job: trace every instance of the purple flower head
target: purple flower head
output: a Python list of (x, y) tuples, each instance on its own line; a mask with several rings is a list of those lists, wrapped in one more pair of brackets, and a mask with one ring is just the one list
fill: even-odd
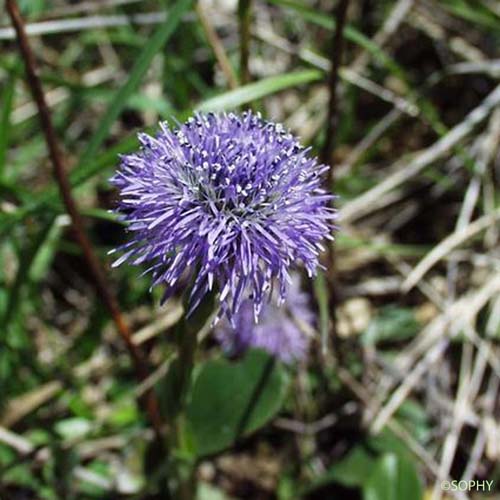
[(239, 355), (249, 348), (261, 348), (286, 363), (303, 359), (307, 354), (309, 339), (305, 332), (313, 327), (315, 315), (310, 308), (308, 296), (300, 288), (300, 278), (295, 274), (287, 290), (287, 300), (285, 305), (277, 306), (278, 298), (274, 294), (270, 302), (264, 303), (258, 323), (254, 323), (253, 312), (253, 306), (250, 299), (245, 299), (234, 317), (233, 325), (226, 319), (222, 320), (216, 327), (215, 334), (225, 351), (231, 355)]
[(256, 321), (265, 299), (271, 295), (271, 283), (278, 283), (280, 302), (285, 299), (289, 270), (298, 265), (304, 265), (310, 277), (316, 273), (322, 238), (331, 238), (331, 222), (335, 212), (328, 206), (332, 196), (322, 189), (320, 176), (329, 168), (318, 163), (282, 125), (269, 122), (250, 112), (241, 114), (197, 114), (174, 130), (163, 122), (156, 137), (139, 133), (141, 149), (138, 153), (122, 156), (120, 168), (111, 181), (121, 191), (119, 210), (133, 235), (131, 241), (122, 247), (123, 254), (113, 265), (127, 261), (135, 265), (146, 263), (153, 276), (152, 286), (163, 284), (167, 286), (163, 301), (172, 295), (182, 276), (189, 276), (191, 282), (190, 311), (196, 308), (205, 295), (215, 287), (220, 305), (220, 314), (230, 318), (237, 312), (245, 297), (251, 300)]

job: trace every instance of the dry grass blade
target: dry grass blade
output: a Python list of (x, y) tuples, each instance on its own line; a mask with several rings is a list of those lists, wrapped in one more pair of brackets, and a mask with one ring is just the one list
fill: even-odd
[[(416, 386), (431, 365), (435, 364), (441, 357), (449, 343), (449, 337), (453, 337), (463, 331), (467, 332), (466, 325), (471, 325), (478, 313), (496, 294), (500, 293), (500, 272), (494, 276), (483, 286), (479, 290), (464, 297), (452, 304), (449, 309), (441, 314), (428, 325), (414, 342), (395, 360), (394, 365), (400, 373), (406, 374), (402, 383), (392, 394), (389, 400), (374, 419), (371, 428), (374, 433), (379, 432)], [(424, 357), (409, 371), (410, 367), (420, 355)], [(381, 398), (383, 392), (379, 391)]]
[[(37, 453), (36, 461), (40, 463), (45, 463), (49, 461), (51, 456), (51, 451), (47, 448), (37, 449), (33, 443), (24, 437), (1, 427), (0, 428), (0, 442), (12, 448), (22, 456), (26, 456)], [(106, 479), (101, 475), (87, 468), (80, 466), (76, 466), (72, 472), (74, 479), (83, 481), (101, 489), (114, 492), (115, 488), (112, 481)]]
[[(129, 16), (123, 15), (95, 16), (90, 16), (57, 20), (43, 21), (26, 25), (26, 32), (27, 36), (35, 36), (64, 33), (69, 33), (100, 28), (105, 28), (125, 26), (136, 24), (143, 25), (157, 24), (165, 22), (167, 15), (163, 12), (151, 12), (153, 13), (138, 14)], [(0, 40), (14, 40), (16, 37), (14, 29), (9, 27), (0, 28)]]
[(39, 407), (57, 395), (63, 388), (63, 384), (59, 381), (52, 381), (33, 390), (28, 393), (21, 396), (9, 402), (5, 410), (0, 416), (0, 426), (9, 427), (33, 412)]
[[(373, 42), (380, 47), (383, 47), (396, 32), (399, 27), (404, 21), (415, 3), (415, 0), (399, 0), (392, 9), (383, 26), (373, 37)], [(364, 52), (358, 56), (352, 65), (352, 69), (355, 71), (362, 71), (370, 61), (370, 55)]]
[(431, 147), (419, 153), (404, 166), (403, 161), (399, 160), (394, 166), (397, 170), (361, 196), (345, 204), (339, 212), (339, 219), (345, 223), (356, 220), (370, 212), (381, 207), (385, 194), (414, 177), (424, 169), (441, 157), (462, 140), (480, 123), (486, 118), (493, 109), (500, 104), (500, 86), (497, 86), (484, 100), (480, 105), (468, 114), (462, 122), (457, 125)]
[(491, 214), (487, 214), (461, 229), (453, 233), (434, 247), (432, 251), (427, 254), (417, 265), (411, 272), (401, 286), (402, 292), (407, 292), (412, 289), (421, 278), (441, 259), (458, 246), (479, 233), (485, 230), (500, 219), (500, 209)]
[(371, 427), (371, 431), (376, 434), (379, 433), (399, 407), (400, 407), (414, 388), (420, 381), (422, 377), (429, 369), (433, 365), (441, 358), (449, 343), (448, 339), (442, 339), (433, 346), (419, 362), (413, 370), (405, 377), (404, 381), (392, 395), (389, 400), (373, 421)]
[(234, 89), (238, 87), (238, 81), (224, 47), (212, 24), (209, 16), (200, 2), (198, 2), (195, 8), (198, 16), (206, 34), (208, 40), (213, 50), (222, 71), (228, 83), (230, 89)]

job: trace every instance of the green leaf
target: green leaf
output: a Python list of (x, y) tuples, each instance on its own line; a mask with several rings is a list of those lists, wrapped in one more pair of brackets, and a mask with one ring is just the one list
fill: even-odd
[(324, 73), (318, 70), (305, 70), (269, 77), (256, 82), (249, 84), (208, 99), (200, 104), (197, 109), (201, 111), (215, 111), (233, 109), (266, 96), (288, 88), (320, 80), (324, 77)]
[(329, 479), (348, 487), (359, 487), (366, 481), (367, 475), (367, 471), (371, 470), (375, 462), (375, 458), (362, 446), (357, 446), (346, 455), (343, 459), (332, 466), (327, 473)]
[(36, 16), (42, 14), (46, 7), (46, 3), (45, 0), (20, 0), (19, 5), (21, 11), (26, 17), (30, 18), (36, 18)]
[(112, 125), (126, 105), (129, 99), (137, 88), (156, 54), (165, 44), (174, 32), (183, 15), (191, 5), (192, 0), (178, 0), (168, 13), (167, 18), (165, 23), (159, 27), (149, 40), (142, 51), (138, 56), (127, 81), (118, 91), (110, 103), (98, 127), (81, 157), (79, 165), (84, 165), (90, 161), (95, 155), (100, 146), (105, 139)]
[(46, 231), (44, 231), (44, 239), (37, 252), (34, 256), (33, 260), (29, 269), (29, 278), (31, 282), (36, 283), (42, 280), (47, 273), (56, 253), (60, 238), (66, 225), (66, 216), (60, 216), (55, 218)]
[(418, 441), (424, 445), (428, 442), (432, 434), (432, 427), (428, 419), (428, 416), (425, 410), (419, 402), (410, 399), (406, 399), (397, 411), (395, 415), (399, 423), (405, 427), (407, 431)]
[(91, 431), (92, 427), (92, 422), (86, 419), (79, 417), (70, 418), (57, 422), (54, 427), (56, 432), (63, 438), (72, 440), (76, 438), (80, 438), (85, 436)]
[(125, 427), (134, 423), (140, 420), (140, 416), (135, 400), (127, 398), (125, 398), (115, 406), (113, 411), (110, 415), (109, 419), (109, 423), (113, 426), (120, 427)]
[(419, 330), (420, 325), (415, 318), (412, 310), (391, 305), (382, 308), (379, 314), (375, 319), (371, 321), (367, 329), (363, 335), (363, 342), (368, 345), (372, 345), (387, 341), (393, 341), (404, 340), (413, 337)]
[(315, 490), (331, 483), (338, 483), (350, 488), (362, 487), (369, 476), (369, 473), (373, 468), (376, 461), (376, 456), (369, 453), (364, 446), (360, 445), (354, 448), (344, 457), (339, 461), (335, 463), (328, 469), (326, 473), (313, 482), (311, 486), (307, 488), (307, 492), (311, 492)]
[(363, 496), (364, 500), (421, 500), (423, 497), (423, 490), (421, 481), (415, 468), (412, 462), (402, 458), (395, 454), (388, 453), (380, 457), (370, 475), (363, 488)]
[(495, 30), (497, 33), (500, 28), (500, 20), (497, 19), (493, 13), (489, 11), (477, 1), (472, 3), (462, 0), (443, 0), (442, 4), (444, 9), (448, 10), (453, 14), (475, 24), (491, 30)]
[(32, 471), (29, 463), (22, 463), (8, 469), (8, 471), (2, 474), (2, 483), (6, 485), (11, 484), (17, 485), (18, 489), (24, 488), (25, 491), (29, 491), (30, 488), (33, 491), (39, 491), (42, 484), (41, 482)]
[(385, 454), (389, 453), (398, 455), (399, 457), (410, 461), (413, 459), (413, 455), (411, 451), (401, 439), (390, 430), (385, 429), (377, 435), (369, 437), (366, 443), (369, 448), (378, 454)]
[[(47, 235), (51, 233), (51, 228), (55, 219), (51, 219), (50, 221), (43, 225), (37, 233), (19, 255), (19, 264), (16, 276), (9, 290), (6, 307), (2, 317), (3, 335), (10, 331), (11, 324), (16, 317), (22, 303), (23, 291), (33, 265), (41, 251), (44, 251)], [(14, 335), (9, 335), (10, 340), (14, 339)]]
[(230, 498), (225, 494), (223, 490), (219, 489), (208, 483), (204, 482), (200, 482), (198, 486), (196, 498), (198, 500), (230, 500)]
[(246, 435), (260, 428), (280, 410), (285, 397), (287, 385), (287, 375), (279, 365), (273, 365), (267, 375), (266, 383), (259, 387), (259, 383), (270, 364), (271, 357), (262, 351), (250, 351), (238, 363), (221, 359), (207, 362), (202, 366), (194, 385), (187, 409), (187, 426), (191, 435), (198, 456), (202, 456), (220, 451), (228, 447), (241, 435)]

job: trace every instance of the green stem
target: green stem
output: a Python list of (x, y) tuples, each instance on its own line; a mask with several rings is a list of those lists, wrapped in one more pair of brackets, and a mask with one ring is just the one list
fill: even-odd
[(205, 298), (191, 317), (182, 320), (177, 331), (178, 356), (175, 375), (175, 399), (176, 403), (172, 418), (172, 443), (179, 452), (179, 458), (174, 464), (177, 483), (175, 490), (174, 498), (182, 500), (195, 500), (197, 488), (196, 475), (196, 463), (188, 457), (184, 428), (185, 424), (185, 410), (191, 387), (199, 331), (211, 316), (214, 304), (214, 298), (211, 294)]
[(175, 394), (176, 406), (172, 422), (172, 444), (178, 451), (181, 456), (175, 459), (174, 465), (175, 469), (176, 482), (174, 498), (182, 500), (193, 500), (196, 496), (196, 472), (195, 465), (182, 457), (185, 446), (184, 439), (184, 414), (188, 396), (191, 386), (191, 382), (197, 344), (197, 337), (198, 329), (194, 330), (188, 321), (184, 320), (177, 333), (178, 355), (178, 360), (176, 373)]
[(189, 391), (197, 344), (197, 336), (198, 330), (193, 330), (186, 321), (184, 324), (185, 328), (179, 330), (177, 339), (178, 345), (178, 367), (177, 390), (178, 412), (179, 414), (183, 412), (186, 402), (187, 396)]

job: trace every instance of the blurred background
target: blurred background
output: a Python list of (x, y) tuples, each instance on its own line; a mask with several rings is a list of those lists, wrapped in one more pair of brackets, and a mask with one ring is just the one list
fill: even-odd
[[(224, 436), (243, 394), (251, 395), (257, 365), (264, 354), (256, 351), (242, 360), (224, 361), (224, 354), (206, 326), (197, 357), (197, 379), (188, 412), (197, 446), (181, 451), (197, 465), (198, 499), (345, 499), (500, 498), (500, 356), (500, 192), (500, 3), (496, 0), (352, 0), (348, 3), (336, 108), (337, 125), (331, 162), (339, 217), (333, 264), (335, 300), (328, 301), (325, 275), (304, 286), (316, 316), (309, 355), (304, 362), (277, 367), (247, 434), (233, 441)], [(265, 118), (284, 123), (317, 155), (324, 149), (329, 111), (331, 62), (339, 53), (334, 38), (339, 3), (331, 0), (204, 0), (199, 2), (132, 0), (19, 0), (48, 104), (86, 230), (105, 269), (108, 282), (133, 333), (133, 342), (144, 350), (151, 375), (139, 385), (127, 352), (97, 294), (59, 197), (34, 101), (31, 95), (6, 9), (0, 10), (0, 499), (161, 498), (146, 465), (153, 432), (136, 399), (154, 386), (163, 413), (168, 412), (168, 369), (176, 350), (172, 333), (183, 312), (180, 299), (159, 307), (160, 290), (149, 293), (150, 278), (131, 266), (110, 270), (108, 250), (126, 241), (125, 229), (108, 210), (115, 206), (116, 194), (108, 182), (120, 154), (137, 149), (136, 131), (154, 130), (159, 120), (182, 121), (195, 111), (258, 109)], [(335, 332), (326, 355), (321, 348), (321, 335), (328, 331), (328, 315), (334, 316)]]

